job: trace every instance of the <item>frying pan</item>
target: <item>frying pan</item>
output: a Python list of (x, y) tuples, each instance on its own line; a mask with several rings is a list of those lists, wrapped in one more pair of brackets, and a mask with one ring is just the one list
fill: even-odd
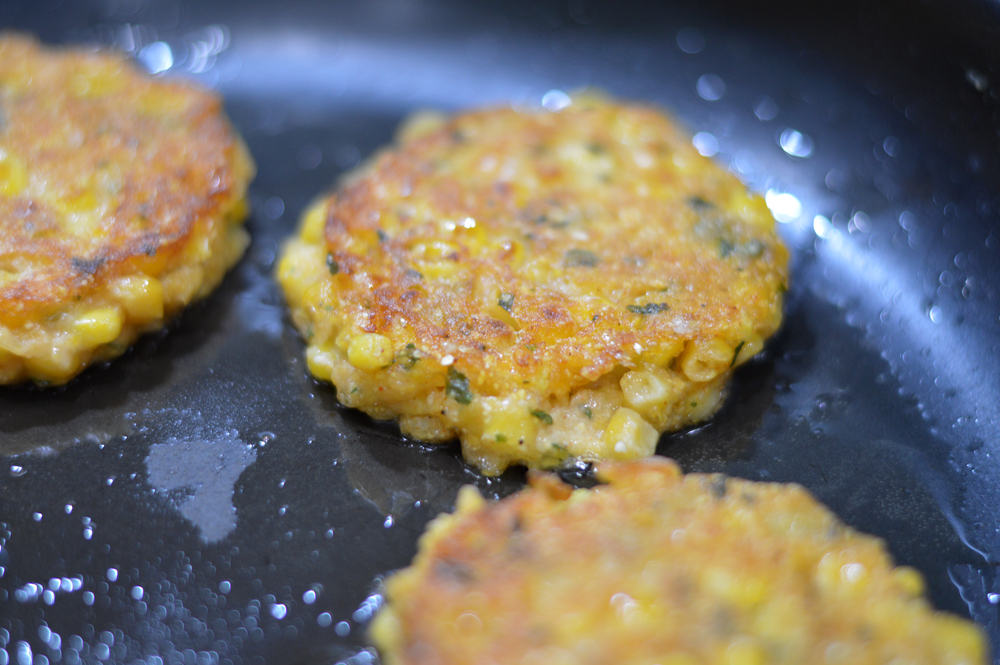
[(922, 570), (935, 606), (974, 619), (987, 630), (997, 659), (1000, 543), (1000, 451), (998, 447), (1000, 308), (1000, 118), (1000, 6), (991, 1), (697, 3), (483, 2), (376, 0), (372, 2), (182, 3), (175, 0), (88, 0), (76, 3), (8, 1), (0, 6), (0, 25), (36, 32), (47, 42), (85, 42), (125, 49), (153, 72), (189, 76), (219, 90), (260, 166), (251, 192), (253, 245), (214, 295), (185, 312), (167, 332), (142, 339), (125, 358), (90, 370), (62, 389), (6, 388), (0, 398), (0, 664), (100, 662), (159, 663), (366, 663), (375, 660), (363, 637), (384, 573), (408, 564), (427, 519), (452, 507), (459, 486), (472, 482), (488, 496), (504, 496), (523, 486), (523, 470), (487, 479), (462, 462), (456, 446), (429, 447), (402, 438), (397, 429), (338, 406), (332, 388), (309, 379), (272, 273), (276, 253), (307, 202), (383, 143), (406, 114), (421, 107), (455, 109), (481, 104), (538, 103), (546, 92), (588, 86), (665, 106), (689, 128), (698, 147), (766, 196), (794, 256), (784, 327), (759, 358), (739, 371), (724, 409), (703, 427), (663, 437), (657, 452), (676, 458), (684, 469), (803, 484), (851, 525), (884, 538), (897, 561)]

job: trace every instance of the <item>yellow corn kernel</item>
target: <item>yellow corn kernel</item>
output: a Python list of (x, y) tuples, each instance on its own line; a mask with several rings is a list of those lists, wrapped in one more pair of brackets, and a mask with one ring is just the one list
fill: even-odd
[(309, 346), (306, 352), (307, 367), (312, 375), (321, 380), (331, 380), (332, 373), (336, 360), (333, 352), (318, 346)]
[(137, 322), (147, 322), (163, 318), (164, 313), (163, 304), (163, 287), (158, 279), (143, 275), (134, 275), (118, 279), (112, 287), (112, 292), (117, 300), (124, 308), (130, 318)]
[(486, 503), (479, 491), (474, 485), (465, 485), (460, 488), (456, 501), (456, 512), (463, 513), (476, 511), (484, 507)]
[(734, 349), (722, 339), (714, 338), (689, 342), (678, 358), (678, 365), (683, 373), (691, 380), (697, 382), (705, 382), (709, 381), (728, 369), (732, 363), (734, 355)]
[(703, 576), (703, 583), (708, 590), (732, 604), (742, 608), (751, 608), (763, 600), (767, 591), (767, 584), (759, 578), (748, 578), (730, 573), (722, 569), (708, 569)]
[(908, 566), (900, 566), (893, 571), (893, 577), (906, 593), (914, 597), (919, 597), (924, 593), (925, 587), (924, 581), (921, 574), (915, 569)]
[(300, 237), (304, 242), (311, 244), (317, 244), (322, 241), (324, 234), (326, 219), (327, 209), (326, 200), (313, 204), (302, 217)]
[(735, 360), (731, 362), (735, 366), (741, 365), (761, 351), (763, 347), (763, 339), (755, 333), (749, 333), (741, 343), (738, 354), (735, 355)]
[(107, 307), (90, 310), (76, 319), (73, 324), (73, 330), (77, 334), (78, 346), (82, 348), (89, 348), (110, 342), (116, 339), (121, 332), (123, 321), (122, 315), (117, 308)]
[(363, 333), (351, 339), (347, 352), (348, 361), (356, 368), (369, 371), (376, 370), (391, 364), (393, 359), (393, 351), (391, 341), (386, 336), (375, 333)]
[(622, 376), (620, 384), (626, 404), (638, 413), (651, 420), (655, 420), (654, 412), (667, 403), (673, 403), (678, 397), (684, 386), (680, 378), (663, 368), (654, 368), (629, 371)]
[(655, 451), (659, 435), (655, 428), (647, 422), (635, 411), (626, 407), (621, 407), (612, 416), (603, 434), (603, 441), (605, 446), (604, 455), (610, 459), (621, 460), (651, 456)]
[(542, 421), (531, 413), (531, 407), (525, 400), (514, 397), (504, 399), (494, 398), (483, 398), (482, 403), (484, 428), (482, 438), (488, 442), (487, 446), (492, 448), (509, 447), (515, 450), (522, 446), (530, 449), (534, 444)]
[(62, 349), (53, 348), (46, 355), (25, 358), (24, 363), (27, 369), (27, 373), (30, 378), (35, 380), (48, 381), (55, 383), (63, 383), (67, 381), (78, 372), (82, 363), (75, 353)]
[(27, 173), (24, 163), (19, 159), (0, 148), (0, 195), (12, 196), (16, 196), (22, 192), (27, 185), (28, 180)]

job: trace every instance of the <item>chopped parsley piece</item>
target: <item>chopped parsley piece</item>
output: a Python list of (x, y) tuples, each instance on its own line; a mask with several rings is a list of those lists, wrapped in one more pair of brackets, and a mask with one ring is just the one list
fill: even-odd
[(564, 255), (566, 267), (596, 267), (600, 262), (599, 256), (588, 250), (574, 248), (569, 250)]
[(495, 441), (499, 443), (504, 443), (508, 440), (507, 439), (506, 435), (503, 433), (497, 433), (495, 436)]
[(450, 397), (460, 404), (469, 404), (473, 398), (468, 378), (463, 374), (454, 369), (454, 367), (448, 367), (446, 386), (446, 396)]
[(661, 313), (669, 310), (670, 308), (667, 303), (648, 303), (641, 305), (628, 305), (627, 310), (633, 313), (643, 315), (647, 315)]
[(581, 410), (585, 416), (589, 419), (593, 418), (592, 417), (592, 411), (590, 407), (588, 406), (583, 406), (582, 405)]
[(733, 243), (723, 239), (724, 240), (720, 240), (720, 254), (721, 258), (726, 258), (732, 254), (736, 246)]
[(510, 312), (514, 302), (514, 294), (505, 292), (501, 293), (498, 301), (498, 305), (502, 308), (508, 312)]
[(377, 233), (378, 240), (381, 242), (386, 242), (389, 238), (387, 234), (381, 229), (377, 229), (376, 233)]
[(566, 452), (568, 450), (567, 446), (561, 443), (557, 442), (551, 442), (551, 447), (557, 450), (562, 452)]
[(408, 371), (412, 369), (416, 363), (422, 358), (421, 352), (419, 351), (414, 343), (408, 343), (405, 347), (399, 354), (397, 358), (397, 362), (403, 369)]
[(535, 409), (530, 412), (533, 416), (537, 418), (546, 424), (550, 425), (553, 424), (553, 420), (551, 416), (547, 413), (539, 409)]
[(735, 347), (733, 356), (729, 367), (732, 368), (735, 364), (740, 352), (745, 345), (745, 340), (743, 340)]
[(339, 263), (334, 259), (332, 254), (328, 254), (326, 261), (327, 266), (331, 275), (335, 275), (339, 273), (340, 269)]

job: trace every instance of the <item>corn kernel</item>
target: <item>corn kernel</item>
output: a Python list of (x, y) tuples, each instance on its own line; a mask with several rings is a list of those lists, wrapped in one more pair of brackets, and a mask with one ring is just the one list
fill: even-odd
[(972, 623), (951, 615), (939, 614), (936, 629), (936, 641), (946, 655), (943, 662), (966, 665), (985, 662), (985, 642), (982, 632), (979, 627)]
[(27, 185), (28, 181), (26, 168), (21, 160), (0, 148), (0, 194), (8, 196), (16, 196), (22, 192)]
[(117, 308), (106, 307), (91, 310), (76, 319), (73, 324), (73, 329), (78, 335), (79, 347), (89, 348), (110, 342), (117, 338), (121, 331), (124, 318)]
[(524, 400), (516, 398), (500, 399), (487, 397), (483, 402), (484, 428), (483, 438), (487, 443), (487, 447), (498, 448), (511, 447), (515, 450), (522, 445), (529, 449), (534, 445), (541, 422), (537, 417), (531, 415), (529, 406)]
[(330, 380), (336, 361), (333, 352), (317, 346), (309, 346), (306, 352), (307, 367), (312, 375), (321, 380)]
[(620, 407), (611, 418), (603, 435), (603, 441), (605, 445), (605, 456), (610, 459), (623, 460), (650, 456), (654, 453), (659, 436), (658, 432), (635, 411), (626, 407)]
[(321, 243), (324, 234), (326, 219), (327, 207), (325, 201), (311, 206), (305, 214), (303, 218), (300, 235), (300, 238), (307, 243), (312, 244), (316, 244)]
[(893, 571), (893, 576), (898, 584), (903, 588), (905, 592), (914, 597), (918, 597), (924, 593), (925, 587), (924, 581), (921, 574), (913, 568), (906, 566), (900, 566)]
[(734, 349), (723, 340), (716, 338), (707, 340), (702, 340), (689, 342), (678, 359), (679, 366), (683, 373), (691, 380), (697, 382), (708, 382), (730, 367), (734, 356)]
[(28, 374), (32, 379), (48, 381), (55, 383), (65, 382), (79, 371), (81, 363), (76, 354), (70, 351), (53, 347), (45, 355), (24, 358), (24, 361)]
[(620, 384), (626, 404), (640, 414), (652, 420), (653, 411), (665, 404), (674, 402), (683, 388), (683, 384), (679, 378), (671, 375), (670, 371), (660, 368), (644, 370), (635, 370), (628, 372), (621, 377)]
[(116, 299), (125, 309), (131, 319), (138, 322), (145, 322), (160, 319), (164, 316), (163, 303), (163, 287), (158, 279), (142, 275), (135, 275), (119, 279), (112, 287), (112, 291)]
[(376, 370), (389, 365), (393, 359), (393, 351), (391, 341), (386, 336), (375, 333), (363, 333), (351, 339), (347, 352), (348, 361), (356, 368), (369, 371)]

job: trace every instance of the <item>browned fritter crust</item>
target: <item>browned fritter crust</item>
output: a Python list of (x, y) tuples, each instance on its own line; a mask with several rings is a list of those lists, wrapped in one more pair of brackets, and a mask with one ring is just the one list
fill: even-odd
[(341, 401), (379, 418), (398, 417), (404, 432), (430, 441), (460, 436), (466, 457), (491, 474), (514, 462), (549, 467), (573, 458), (595, 459), (650, 455), (658, 432), (703, 420), (718, 408), (729, 373), (759, 351), (780, 323), (788, 257), (766, 205), (738, 180), (695, 151), (688, 137), (653, 107), (580, 97), (560, 113), (499, 108), (464, 113), (431, 126), (420, 124), (305, 216), (299, 236), (288, 244), (278, 270), (296, 322), (309, 341), (309, 367), (317, 377), (335, 383)]
[(717, 475), (683, 474), (674, 463), (657, 457), (639, 462), (602, 464), (599, 472), (606, 485), (575, 491), (552, 475), (529, 475), (530, 488), (498, 502), (485, 502), (472, 487), (462, 489), (456, 514), (439, 516), (428, 528), (412, 566), (388, 578), (385, 605), (370, 631), (386, 665), (538, 664), (747, 665), (823, 663), (865, 664), (908, 663), (985, 664), (985, 645), (981, 631), (973, 623), (932, 610), (922, 594), (922, 578), (914, 569), (894, 566), (881, 541), (848, 528), (799, 486), (749, 482)]
[[(15, 355), (31, 355), (29, 337), (78, 301), (107, 306), (109, 285), (124, 277), (143, 276), (161, 279), (185, 265), (198, 266), (202, 275), (173, 294), (167, 282), (162, 319), (168, 318), (193, 297), (204, 295), (243, 251), (247, 237), (231, 228), (245, 216), (245, 189), (255, 170), (247, 150), (226, 119), (219, 96), (190, 83), (157, 79), (140, 72), (123, 56), (80, 49), (47, 49), (23, 35), (0, 33), (0, 322), (22, 350), (6, 349)], [(123, 329), (134, 335), (159, 323), (133, 322), (126, 312)], [(8, 370), (7, 382), (34, 377), (31, 369)], [(223, 253), (216, 263), (208, 254)], [(69, 377), (49, 377), (55, 383)], [(50, 338), (60, 337), (53, 328)]]

